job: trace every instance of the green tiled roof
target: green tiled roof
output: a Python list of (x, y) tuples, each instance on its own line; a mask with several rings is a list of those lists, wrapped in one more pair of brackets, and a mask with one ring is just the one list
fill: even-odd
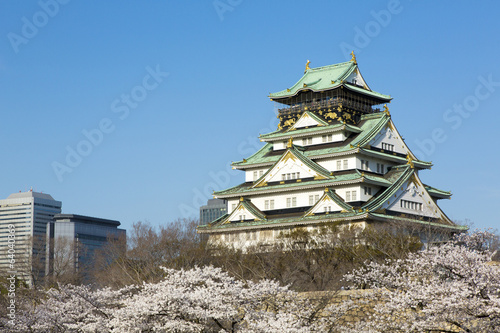
[[(356, 138), (359, 140), (368, 136), (369, 135), (370, 140), (379, 132), (369, 131), (380, 122), (385, 122), (387, 117), (383, 111), (375, 114), (365, 115), (361, 116), (361, 121), (358, 127), (354, 126), (350, 128), (354, 130), (360, 129), (361, 131)], [(273, 163), (279, 159), (281, 155), (268, 154), (273, 150), (273, 146), (271, 143), (267, 143), (258, 151), (248, 158), (243, 160), (244, 161), (233, 162), (233, 166), (250, 166), (254, 164)], [(349, 151), (354, 149), (347, 143), (338, 146), (320, 149), (311, 150), (307, 150), (303, 153), (306, 157), (330, 154)], [(315, 130), (323, 129), (323, 127), (316, 127), (308, 129), (300, 130), (301, 131), (310, 130), (311, 132)], [(291, 131), (282, 138), (287, 139), (292, 135)], [(279, 130), (268, 134), (270, 135), (279, 134)], [(339, 123), (336, 125), (329, 125), (332, 126), (342, 126), (343, 124)], [(292, 132), (295, 134), (299, 132), (299, 130)], [(263, 138), (267, 136), (260, 136)]]
[(450, 229), (454, 229), (458, 231), (464, 231), (468, 229), (468, 227), (455, 224), (445, 224), (437, 222), (431, 222), (415, 218), (398, 216), (399, 215), (390, 215), (379, 213), (370, 213), (369, 215), (372, 217), (384, 220), (392, 220), (398, 222), (407, 222), (421, 224), (430, 226), (439, 227)]
[(392, 197), (397, 190), (412, 176), (415, 170), (408, 165), (398, 168), (394, 168), (387, 174), (386, 178), (393, 180), (392, 185), (387, 188), (384, 192), (371, 200), (367, 201), (360, 209), (372, 211), (379, 209), (380, 206), (391, 197)]
[(289, 88), (282, 91), (270, 94), (269, 97), (274, 100), (290, 97), (295, 95), (302, 90), (322, 91), (329, 90), (343, 86), (348, 89), (386, 101), (391, 101), (391, 96), (381, 94), (368, 89), (351, 85), (345, 84), (344, 80), (348, 78), (350, 74), (357, 70), (358, 68), (357, 64), (353, 61), (349, 61), (342, 63), (326, 66), (308, 69), (299, 80), (299, 81)]
[(375, 220), (401, 222), (405, 222), (451, 229), (458, 231), (463, 231), (468, 229), (467, 227), (453, 224), (446, 224), (417, 219), (418, 218), (405, 217), (397, 215), (391, 215), (382, 213), (352, 211), (342, 212), (326, 214), (320, 214), (305, 216), (286, 217), (273, 219), (268, 219), (257, 221), (247, 221), (228, 224), (222, 224), (224, 216), (206, 225), (197, 226), (200, 232), (223, 232), (226, 230), (259, 228), (273, 228), (294, 225), (308, 225), (328, 222), (329, 223), (341, 223), (359, 220)]
[(448, 198), (451, 197), (452, 193), (449, 191), (440, 190), (434, 187), (424, 184), (425, 189), (433, 196), (444, 198)]
[(327, 187), (339, 185), (339, 183), (349, 182), (361, 182), (362, 180), (377, 184), (381, 186), (389, 186), (393, 184), (382, 175), (368, 174), (362, 174), (357, 170), (353, 170), (350, 172), (332, 176), (328, 179), (294, 182), (256, 187), (252, 188), (252, 184), (248, 183), (244, 183), (221, 191), (214, 192), (214, 195), (221, 198), (224, 197), (234, 197), (250, 195), (257, 192), (277, 190), (292, 190), (310, 186), (319, 187)]
[(307, 135), (314, 132), (330, 132), (341, 131), (345, 130), (349, 132), (356, 133), (362, 132), (362, 129), (356, 126), (345, 124), (338, 122), (339, 123), (334, 123), (327, 126), (315, 127), (296, 129), (283, 131), (279, 130), (266, 134), (260, 135), (260, 139), (264, 141), (274, 141), (282, 139), (283, 140), (290, 138), (291, 136), (295, 138), (301, 136), (302, 134)]

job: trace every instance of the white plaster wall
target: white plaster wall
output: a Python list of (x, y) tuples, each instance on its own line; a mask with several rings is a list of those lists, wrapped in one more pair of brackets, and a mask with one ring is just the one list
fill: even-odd
[[(358, 156), (356, 159), (355, 164), (356, 162), (356, 168), (360, 170), (364, 170), (373, 172), (377, 173), (377, 163), (382, 164), (383, 164), (384, 168), (384, 172), (382, 174), (388, 173), (387, 172), (387, 168), (390, 166), (394, 166), (395, 164), (386, 160), (378, 159), (373, 158), (365, 156)], [(362, 168), (362, 160), (370, 162), (368, 164), (368, 168)]]
[(284, 140), (282, 141), (277, 141), (273, 143), (273, 150), (281, 150), (286, 149), (286, 148), (288, 141)]
[[(320, 199), (324, 192), (324, 189), (319, 189), (317, 190), (310, 190), (302, 193), (296, 192), (290, 192), (286, 194), (272, 194), (259, 196), (250, 198), (252, 203), (260, 210), (264, 212), (265, 210), (265, 200), (274, 200), (274, 209), (279, 209), (294, 208), (292, 207), (286, 207), (286, 199), (290, 197), (297, 197), (297, 205), (294, 207), (302, 207), (309, 206), (309, 195), (318, 195)], [(228, 207), (231, 209), (231, 206)]]
[[(330, 171), (336, 171), (354, 169), (357, 167), (356, 157), (352, 156), (346, 157), (348, 156), (344, 157), (339, 157), (326, 160), (317, 161), (317, 163), (326, 169)], [(337, 161), (340, 160), (341, 162), (341, 167), (339, 170), (337, 167)], [(348, 166), (347, 164), (347, 168), (344, 168), (344, 160), (347, 160)]]
[[(262, 172), (262, 175), (266, 173), (268, 169), (269, 168), (261, 168), (257, 169), (245, 170), (245, 182), (252, 182), (260, 178)], [(257, 179), (254, 179), (254, 171), (257, 171)]]

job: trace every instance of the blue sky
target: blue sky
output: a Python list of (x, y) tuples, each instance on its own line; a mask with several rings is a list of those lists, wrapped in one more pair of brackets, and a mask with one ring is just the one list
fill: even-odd
[(435, 163), (432, 169), (419, 174), (425, 183), (454, 193), (452, 200), (440, 201), (440, 205), (452, 219), (483, 228), (500, 226), (495, 209), (500, 199), (498, 111), (500, 103), (500, 44), (498, 40), (500, 3), (492, 1), (360, 1), (356, 2), (212, 0), (204, 1), (103, 1), (59, 0), (23, 1), (8, 0), (0, 2), (0, 132), (1, 138), (0, 197), (31, 188), (50, 194), (63, 202), (63, 212), (120, 220), (126, 229), (139, 220), (157, 225), (195, 214), (212, 192), (244, 181), (243, 172), (230, 171), (229, 164), (248, 156), (259, 148), (258, 135), (276, 129), (277, 120), (267, 94), (290, 87), (301, 77), (307, 58), (314, 68), (348, 60), (348, 53), (354, 48), (362, 74), (372, 89), (394, 97), (390, 109), (394, 122), (409, 146), (420, 158)]

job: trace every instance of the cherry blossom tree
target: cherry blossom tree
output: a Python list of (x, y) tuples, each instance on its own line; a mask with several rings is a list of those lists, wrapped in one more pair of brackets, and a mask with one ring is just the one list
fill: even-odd
[(346, 279), (358, 286), (374, 288), (373, 298), (384, 301), (374, 308), (376, 312), (369, 321), (358, 327), (358, 331), (381, 332), (401, 331), (408, 332), (500, 332), (500, 265), (491, 262), (492, 245), (498, 237), (488, 232), (477, 232), (471, 235), (461, 235), (455, 241), (439, 246), (433, 246), (426, 250), (411, 254), (404, 260), (389, 260), (383, 264), (373, 263), (346, 276)]
[(335, 319), (343, 315), (350, 307), (336, 307), (327, 318), (319, 315), (325, 308), (327, 302), (313, 304), (307, 299), (273, 281), (263, 280), (256, 282), (237, 280), (218, 268), (210, 266), (188, 270), (178, 270), (163, 268), (166, 277), (160, 282), (129, 286), (118, 290), (112, 290), (108, 288), (93, 290), (88, 286), (74, 286), (68, 285), (49, 290), (40, 304), (25, 304), (24, 309), (17, 314), (15, 326), (7, 326), (11, 331), (28, 332), (261, 332), (293, 332), (298, 333), (326, 331), (335, 324)]

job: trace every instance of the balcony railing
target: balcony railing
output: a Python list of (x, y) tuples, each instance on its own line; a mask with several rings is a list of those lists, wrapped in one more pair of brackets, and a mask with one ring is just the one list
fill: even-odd
[(282, 108), (278, 108), (279, 115), (285, 115), (292, 114), (301, 113), (305, 111), (313, 111), (325, 108), (337, 108), (340, 104), (344, 108), (346, 108), (362, 112), (363, 113), (372, 113), (377, 111), (379, 109), (373, 109), (371, 105), (350, 100), (345, 98), (339, 97), (334, 97), (332, 98), (326, 99), (318, 101), (308, 102), (303, 102), (295, 104)]

